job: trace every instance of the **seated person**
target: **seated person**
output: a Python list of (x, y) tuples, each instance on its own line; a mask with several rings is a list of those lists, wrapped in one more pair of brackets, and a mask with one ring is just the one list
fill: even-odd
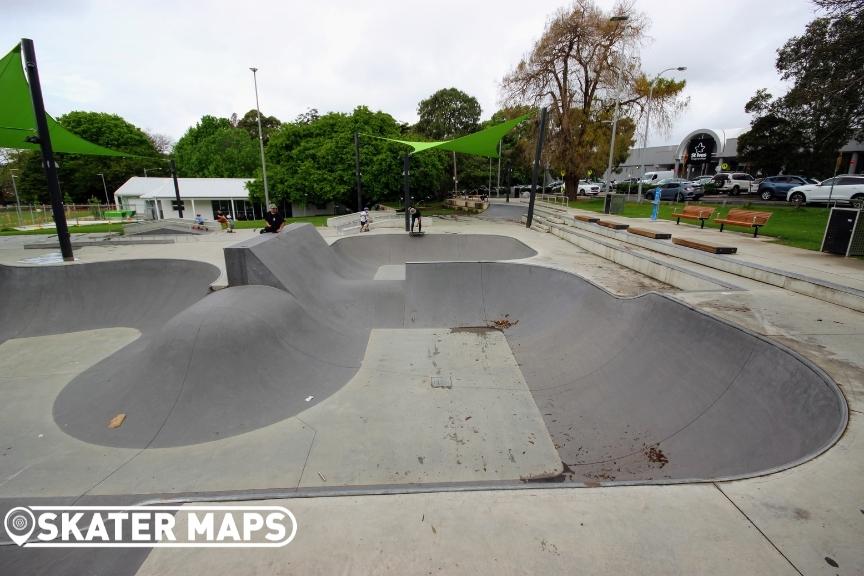
[(260, 232), (261, 234), (268, 233), (277, 233), (281, 231), (285, 224), (285, 219), (278, 210), (277, 206), (271, 203), (269, 206), (269, 211), (264, 214), (265, 226)]
[(223, 230), (227, 230), (227, 232), (232, 233), (234, 232), (234, 220), (229, 218), (220, 211), (217, 211), (216, 219), (220, 224)]
[(196, 214), (194, 221), (193, 229), (202, 229), (206, 230), (205, 221), (204, 217), (199, 213), (200, 214)]

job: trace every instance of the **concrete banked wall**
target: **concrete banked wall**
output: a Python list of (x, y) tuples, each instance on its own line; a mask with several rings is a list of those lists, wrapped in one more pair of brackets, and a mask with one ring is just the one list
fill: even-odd
[(801, 462), (831, 445), (846, 425), (846, 404), (834, 383), (823, 373), (790, 351), (661, 295), (649, 294), (633, 299), (618, 299), (576, 276), (556, 270), (519, 264), (495, 263), (409, 263), (406, 272), (406, 327), (485, 326), (504, 320), (512, 326), (504, 331), (562, 458), (576, 479), (606, 481), (713, 479), (751, 475)]

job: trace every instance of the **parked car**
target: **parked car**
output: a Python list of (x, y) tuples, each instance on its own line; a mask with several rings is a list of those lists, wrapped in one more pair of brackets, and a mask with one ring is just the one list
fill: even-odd
[(642, 178), (643, 186), (648, 185), (652, 185), (664, 179), (674, 178), (674, 172), (670, 170), (671, 171), (658, 171), (646, 172)]
[(848, 204), (858, 207), (864, 206), (864, 175), (841, 175), (823, 181), (817, 184), (809, 184), (793, 187), (787, 192), (787, 199), (790, 203), (801, 205), (809, 203), (822, 203), (830, 201)]
[(702, 176), (696, 177), (690, 180), (695, 185), (701, 186), (702, 188), (706, 184), (713, 181), (714, 176), (710, 175), (706, 175)]
[(737, 195), (741, 193), (749, 194), (753, 189), (754, 176), (744, 173), (728, 173), (722, 172), (717, 174), (712, 178), (715, 185), (715, 189), (720, 192), (726, 192), (732, 195)]
[(758, 185), (757, 192), (763, 200), (781, 199), (786, 200), (789, 190), (794, 187), (810, 184), (818, 184), (817, 180), (801, 176), (789, 175), (779, 175), (764, 178)]
[(673, 178), (661, 180), (644, 191), (644, 198), (648, 200), (653, 200), (655, 191), (658, 186), (661, 190), (661, 200), (673, 200), (677, 201), (694, 200), (699, 200), (703, 195), (701, 188), (694, 186), (692, 182), (685, 179), (678, 179)]
[(600, 184), (587, 181), (581, 180), (578, 186), (577, 195), (593, 196), (597, 196), (600, 192)]

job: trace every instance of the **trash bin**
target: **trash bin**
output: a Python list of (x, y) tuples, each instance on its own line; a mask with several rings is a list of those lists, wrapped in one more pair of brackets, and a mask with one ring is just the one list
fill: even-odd
[(623, 212), (625, 200), (625, 194), (607, 193), (604, 198), (604, 214), (619, 214)]
[(823, 238), (821, 251), (846, 256), (864, 256), (864, 226), (860, 209), (840, 208), (835, 207), (831, 210)]

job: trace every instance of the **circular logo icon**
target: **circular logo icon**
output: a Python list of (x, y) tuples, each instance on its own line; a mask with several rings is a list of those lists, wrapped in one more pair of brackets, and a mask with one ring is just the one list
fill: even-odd
[(8, 511), (4, 519), (4, 526), (7, 534), (13, 542), (19, 546), (23, 545), (32, 533), (35, 527), (35, 518), (32, 512), (26, 507), (17, 507)]

